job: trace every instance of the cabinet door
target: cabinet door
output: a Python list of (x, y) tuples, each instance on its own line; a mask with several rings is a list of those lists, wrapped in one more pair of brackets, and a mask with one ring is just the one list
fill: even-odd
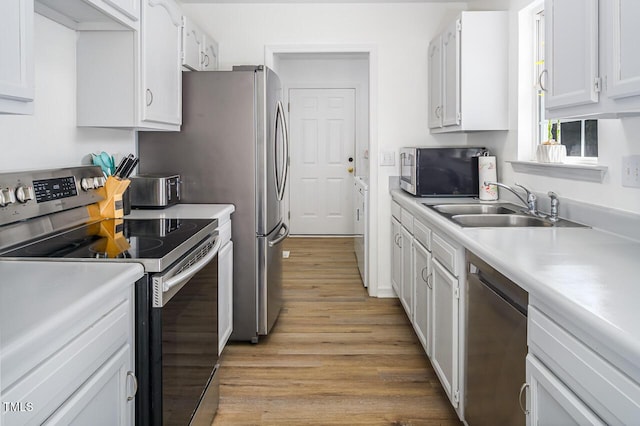
[(218, 351), (220, 356), (233, 330), (233, 242), (230, 241), (222, 247), (219, 252), (218, 266), (219, 270), (218, 295), (218, 319), (219, 338)]
[(437, 128), (442, 127), (442, 106), (441, 102), (442, 96), (442, 58), (441, 54), (442, 46), (442, 38), (439, 36), (430, 43), (428, 50), (429, 82), (428, 109), (429, 107), (428, 118), (428, 124), (429, 128)]
[(209, 36), (205, 34), (203, 37), (203, 42), (204, 52), (202, 68), (203, 71), (208, 71), (217, 70), (219, 65), (219, 50), (218, 43), (214, 39)]
[(599, 102), (600, 83), (598, 67), (599, 60), (598, 55), (598, 0), (545, 0), (545, 67), (547, 71), (546, 82), (545, 106), (549, 110), (579, 105), (592, 104)]
[(401, 232), (401, 227), (400, 223), (397, 219), (393, 218), (391, 220), (391, 252), (392, 256), (391, 269), (391, 283), (394, 290), (399, 298), (402, 298), (401, 286), (402, 272), (402, 254), (401, 243), (400, 241), (402, 237)]
[(33, 30), (34, 9), (33, 0), (14, 0), (0, 2), (0, 24), (2, 31), (0, 38), (0, 89), (0, 113), (10, 113), (29, 114), (33, 113), (34, 85), (34, 73)]
[(432, 352), (431, 360), (434, 368), (453, 406), (457, 408), (459, 400), (458, 387), (458, 334), (459, 320), (458, 316), (459, 306), (459, 295), (458, 280), (445, 269), (436, 259), (432, 258), (431, 262), (432, 268), (433, 304), (433, 329)]
[(419, 339), (424, 348), (427, 355), (431, 357), (431, 331), (430, 327), (432, 324), (431, 316), (432, 312), (432, 298), (430, 261), (431, 255), (426, 248), (416, 240), (413, 241), (413, 249), (414, 279), (415, 292), (414, 311), (414, 328)]
[(457, 20), (449, 25), (442, 36), (442, 56), (443, 68), (442, 77), (443, 91), (442, 95), (443, 115), (442, 113), (443, 126), (451, 126), (460, 124), (460, 40), (460, 20)]
[(607, 92), (611, 98), (621, 98), (640, 95), (640, 55), (638, 55), (638, 46), (640, 42), (640, 29), (637, 24), (640, 20), (640, 3), (636, 0), (613, 0), (605, 2), (607, 8), (603, 31), (607, 33), (609, 37), (608, 49), (612, 57), (607, 61), (608, 65)]
[(105, 425), (134, 425), (134, 396), (136, 388), (132, 365), (132, 348), (127, 344), (122, 347), (109, 359), (62, 405), (42, 424), (49, 425)]
[(177, 125), (181, 124), (181, 34), (182, 18), (180, 10), (173, 0), (145, 0), (142, 27), (142, 88), (144, 92), (144, 102), (142, 120), (152, 122)]
[(603, 425), (605, 424), (568, 388), (549, 370), (533, 356), (529, 354), (526, 358), (526, 366), (527, 382), (530, 388), (529, 393), (529, 414), (527, 418), (527, 425), (574, 425), (578, 426), (591, 425)]
[(202, 66), (204, 54), (204, 35), (198, 26), (193, 23), (193, 21), (186, 17), (183, 17), (182, 40), (182, 65), (191, 70), (198, 71), (202, 70)]
[(410, 320), (413, 322), (413, 279), (412, 256), (412, 235), (406, 228), (401, 227), (401, 244), (402, 256), (402, 274), (401, 281), (402, 279), (401, 301)]

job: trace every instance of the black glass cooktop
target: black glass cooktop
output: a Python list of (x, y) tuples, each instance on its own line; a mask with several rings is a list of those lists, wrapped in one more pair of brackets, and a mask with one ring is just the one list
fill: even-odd
[(158, 272), (179, 257), (192, 249), (215, 230), (217, 221), (209, 219), (107, 219), (93, 223), (69, 230), (2, 254), (2, 257), (13, 258), (22, 258), (72, 260), (107, 260), (138, 261), (144, 264), (148, 272)]

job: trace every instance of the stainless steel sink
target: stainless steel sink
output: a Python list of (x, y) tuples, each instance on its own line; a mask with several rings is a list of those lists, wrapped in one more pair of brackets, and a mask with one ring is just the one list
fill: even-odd
[(467, 215), (455, 215), (451, 216), (451, 220), (464, 227), (551, 227), (556, 224), (545, 219), (521, 214), (469, 214)]
[(451, 215), (480, 214), (512, 214), (518, 212), (518, 206), (507, 204), (443, 204), (439, 205), (429, 206), (441, 213)]
[(587, 227), (577, 223), (562, 219), (554, 222), (544, 217), (538, 217), (524, 213), (523, 208), (515, 204), (509, 203), (471, 203), (431, 204), (423, 203), (424, 206), (437, 212), (457, 224), (463, 227)]

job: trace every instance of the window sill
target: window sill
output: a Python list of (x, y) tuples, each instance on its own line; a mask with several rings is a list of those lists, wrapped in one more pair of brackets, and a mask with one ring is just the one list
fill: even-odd
[(608, 169), (608, 166), (597, 165), (575, 164), (553, 163), (542, 163), (523, 161), (507, 161), (512, 167), (515, 172), (542, 175), (557, 178), (563, 178), (601, 183)]

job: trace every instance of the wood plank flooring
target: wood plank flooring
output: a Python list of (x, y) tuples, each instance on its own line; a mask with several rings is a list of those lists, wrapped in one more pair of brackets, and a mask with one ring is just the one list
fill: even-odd
[(285, 250), (291, 250), (290, 259), (284, 259), (283, 308), (274, 329), (256, 345), (238, 342), (229, 342), (221, 359), (221, 398), (214, 426), (231, 425), (461, 425), (458, 420), (398, 300), (370, 298), (361, 283), (353, 250), (353, 240), (349, 238), (289, 238), (285, 243)]

